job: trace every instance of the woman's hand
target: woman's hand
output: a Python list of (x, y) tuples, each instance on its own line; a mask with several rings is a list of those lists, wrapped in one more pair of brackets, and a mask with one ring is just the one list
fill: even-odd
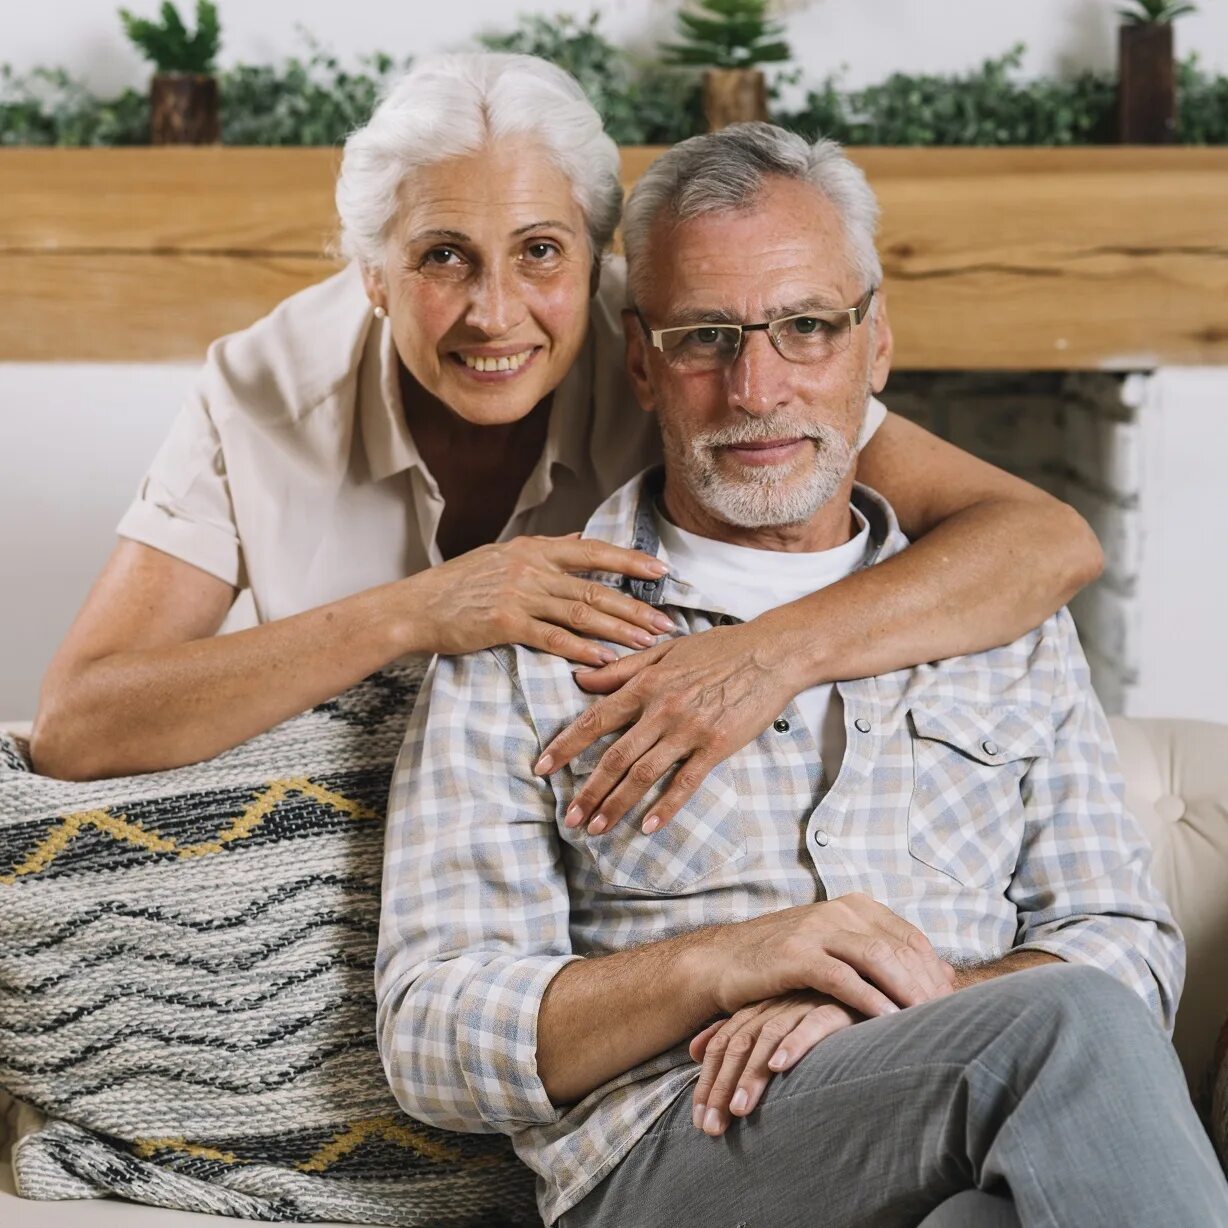
[(508, 643), (524, 644), (579, 663), (600, 667), (616, 660), (616, 653), (582, 635), (642, 649), (655, 644), (661, 633), (674, 629), (671, 619), (652, 607), (595, 580), (578, 578), (574, 573), (611, 572), (644, 579), (660, 579), (668, 570), (656, 557), (577, 535), (565, 537), (520, 537), (508, 542), (483, 546), (401, 581), (415, 594), (414, 627), (409, 636), (418, 650), (454, 655)]
[(746, 1117), (756, 1108), (772, 1076), (791, 1068), (822, 1040), (863, 1019), (855, 1010), (824, 994), (807, 990), (792, 993), (747, 1006), (728, 1018), (714, 1022), (690, 1042), (689, 1051), (693, 1060), (703, 1065), (693, 1096), (693, 1123), (712, 1137), (724, 1134), (733, 1116)]
[(587, 821), (590, 834), (605, 832), (677, 764), (674, 778), (641, 826), (649, 834), (664, 826), (681, 809), (711, 769), (760, 735), (792, 700), (798, 690), (779, 654), (766, 641), (761, 625), (740, 624), (675, 638), (594, 672), (577, 674), (577, 681), (589, 692), (606, 692), (546, 747), (534, 770), (544, 776), (556, 771), (604, 734), (631, 726), (605, 753), (569, 809), (564, 823), (572, 829)]

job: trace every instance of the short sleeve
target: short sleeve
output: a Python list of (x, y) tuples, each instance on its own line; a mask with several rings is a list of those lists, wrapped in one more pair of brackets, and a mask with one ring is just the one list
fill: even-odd
[(241, 547), (234, 516), (221, 441), (204, 399), (195, 392), (180, 412), (140, 486), (137, 495), (118, 525), (118, 535), (175, 556), (239, 589), (246, 586)]
[(887, 414), (886, 407), (876, 397), (871, 397), (868, 401), (864, 418), (858, 441), (859, 449), (864, 448), (882, 424)]

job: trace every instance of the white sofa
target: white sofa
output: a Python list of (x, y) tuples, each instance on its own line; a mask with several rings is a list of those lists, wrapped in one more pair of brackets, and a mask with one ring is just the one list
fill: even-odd
[[(1155, 847), (1154, 877), (1177, 915), (1189, 945), (1188, 973), (1174, 1040), (1191, 1088), (1197, 1091), (1208, 1068), (1215, 1039), (1228, 1014), (1228, 969), (1225, 958), (1228, 941), (1228, 727), (1204, 722), (1169, 720), (1118, 720), (1112, 722), (1126, 777), (1128, 802), (1145, 827)], [(40, 1204), (15, 1196), (8, 1150), (12, 1140), (37, 1125), (37, 1115), (8, 1103), (0, 1092), (0, 1224), (5, 1228), (166, 1228), (242, 1221), (142, 1207), (113, 1199)]]

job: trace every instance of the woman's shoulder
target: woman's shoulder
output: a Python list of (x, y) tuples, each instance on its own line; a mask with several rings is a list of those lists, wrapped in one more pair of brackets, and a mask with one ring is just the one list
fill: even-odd
[(372, 318), (358, 269), (350, 265), (338, 273), (286, 298), (265, 316), (243, 330), (218, 339), (208, 348), (201, 387), (215, 418), (240, 414), (268, 421), (294, 421), (353, 380)]

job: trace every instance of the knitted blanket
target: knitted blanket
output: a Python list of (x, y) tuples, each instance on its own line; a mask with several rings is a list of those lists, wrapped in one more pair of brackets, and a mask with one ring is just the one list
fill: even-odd
[(384, 812), (391, 773), (421, 676), (420, 667), (398, 667), (373, 676), (349, 692), (205, 764), (120, 780), (69, 784), (32, 775), (15, 740), (0, 737), (0, 1087), (47, 1115), (47, 1125), (19, 1140), (12, 1155), (19, 1193), (49, 1199), (115, 1195), (152, 1205), (265, 1220), (320, 1220), (414, 1226), (538, 1224), (531, 1177), (500, 1135), (450, 1135), (403, 1115), (388, 1089), (375, 1044), (373, 968), (378, 928)]

